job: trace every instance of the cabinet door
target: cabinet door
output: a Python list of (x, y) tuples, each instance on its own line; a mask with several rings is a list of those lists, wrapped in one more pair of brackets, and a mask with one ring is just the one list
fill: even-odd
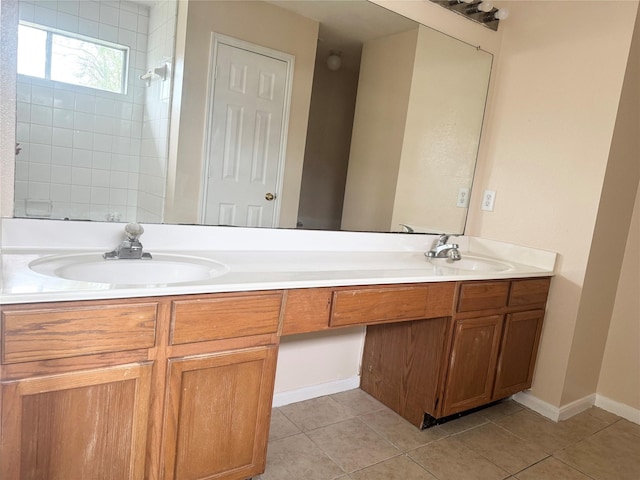
[(517, 392), (527, 389), (531, 386), (544, 315), (543, 309), (516, 313), (507, 315), (498, 363), (494, 395), (495, 400), (507, 397)]
[(214, 479), (237, 480), (251, 477), (264, 471), (276, 364), (277, 347), (272, 345), (194, 357), (188, 357), (169, 360), (169, 387), (165, 426), (165, 479)]
[(12, 479), (85, 480), (142, 479), (144, 475), (145, 452), (151, 376), (151, 362), (143, 364), (118, 366), (15, 381), (3, 384), (1, 463), (0, 478)]
[(446, 416), (482, 405), (491, 401), (499, 346), (503, 320), (502, 315), (495, 315), (485, 317), (459, 320), (455, 321), (453, 341), (448, 370), (441, 416)]

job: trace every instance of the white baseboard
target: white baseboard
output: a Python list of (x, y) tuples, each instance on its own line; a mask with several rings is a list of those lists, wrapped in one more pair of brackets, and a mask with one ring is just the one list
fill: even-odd
[(561, 407), (557, 407), (544, 401), (533, 395), (528, 391), (516, 393), (512, 398), (517, 402), (551, 420), (556, 422), (565, 420), (581, 412), (586, 410), (594, 405), (596, 400), (596, 395), (594, 394), (588, 396), (570, 403)]
[(517, 402), (546, 417), (554, 421), (560, 421), (565, 420), (595, 405), (595, 406), (626, 419), (636, 424), (640, 424), (640, 409), (636, 409), (598, 394), (592, 394), (570, 403), (561, 407), (554, 406), (532, 395), (529, 391), (516, 393), (512, 398)]
[(573, 416), (586, 410), (595, 405), (596, 394), (592, 394), (572, 402), (563, 406), (559, 408), (559, 421), (565, 420)]
[(519, 392), (512, 396), (512, 399), (530, 409), (556, 422), (559, 421), (560, 413), (560, 409), (534, 396), (528, 390), (523, 392)]
[(309, 386), (293, 390), (275, 393), (272, 404), (273, 407), (278, 407), (310, 399), (354, 389), (359, 388), (360, 384), (360, 376), (357, 375), (352, 377), (316, 385)]
[(640, 409), (636, 409), (628, 405), (621, 403), (598, 394), (596, 394), (595, 403), (596, 406), (632, 422), (640, 425)]

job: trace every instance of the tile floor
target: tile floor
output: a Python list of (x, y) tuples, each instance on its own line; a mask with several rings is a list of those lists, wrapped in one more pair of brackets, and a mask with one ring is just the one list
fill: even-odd
[(420, 431), (361, 390), (353, 390), (273, 409), (266, 473), (253, 480), (463, 480), (640, 480), (640, 426), (595, 407), (562, 422), (555, 423), (509, 400), (470, 415), (430, 429)]

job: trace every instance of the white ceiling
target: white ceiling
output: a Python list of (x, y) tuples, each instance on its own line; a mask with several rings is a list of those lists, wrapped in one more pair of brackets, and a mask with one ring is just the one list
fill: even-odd
[(326, 56), (330, 50), (342, 51), (343, 63), (348, 64), (355, 60), (359, 65), (359, 59), (362, 43), (371, 39), (405, 31), (415, 29), (418, 24), (411, 20), (365, 0), (268, 0), (273, 4), (319, 22), (319, 34), (318, 53)]

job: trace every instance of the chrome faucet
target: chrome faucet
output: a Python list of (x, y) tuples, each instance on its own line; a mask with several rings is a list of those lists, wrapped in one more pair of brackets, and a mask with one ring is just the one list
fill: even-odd
[(441, 234), (438, 239), (434, 240), (430, 251), (425, 253), (426, 256), (432, 258), (446, 258), (450, 261), (457, 261), (461, 259), (461, 256), (459, 250), (459, 245), (455, 243), (449, 243), (450, 234)]
[(143, 247), (139, 240), (139, 238), (144, 231), (143, 227), (137, 223), (128, 223), (124, 228), (126, 239), (113, 251), (103, 253), (103, 257), (108, 260), (113, 259), (151, 259), (152, 257), (150, 253), (143, 252)]

